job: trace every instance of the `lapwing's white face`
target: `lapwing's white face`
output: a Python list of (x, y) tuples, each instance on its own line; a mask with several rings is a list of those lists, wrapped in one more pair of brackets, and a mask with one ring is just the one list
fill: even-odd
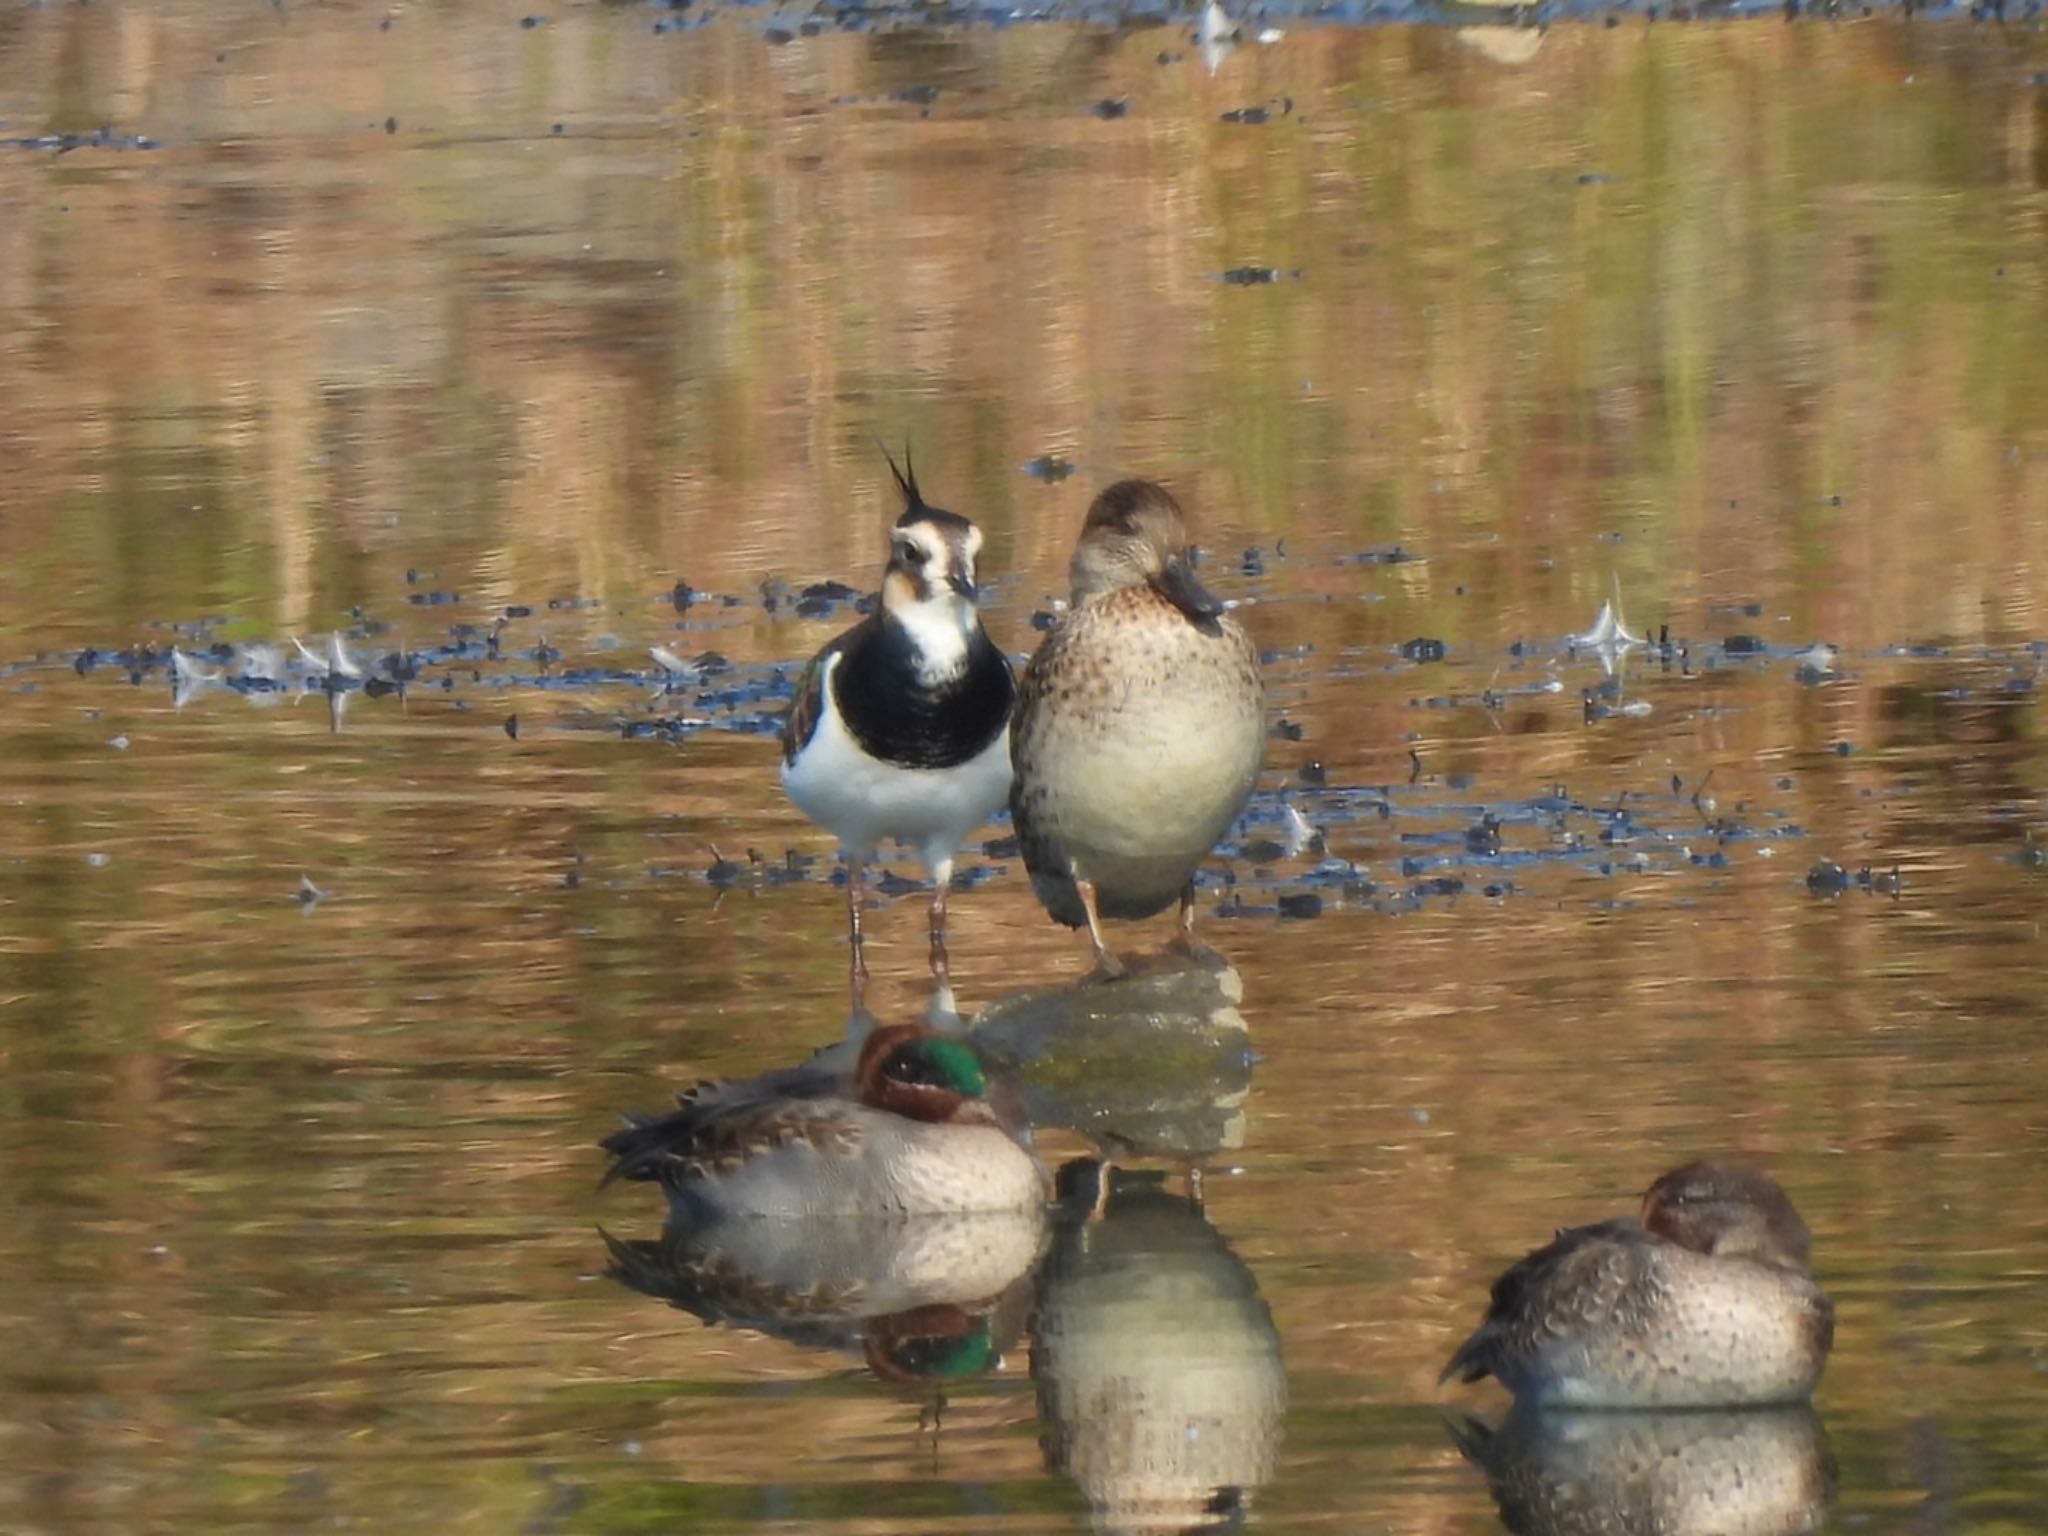
[(907, 517), (892, 530), (889, 560), (883, 582), (883, 602), (895, 614), (915, 606), (929, 606), (937, 612), (954, 614), (956, 622), (971, 625), (976, 598), (975, 571), (982, 540), (980, 531), (964, 519), (941, 513), (930, 517)]
[(882, 582), (881, 599), (885, 611), (916, 638), (932, 675), (945, 675), (965, 665), (967, 643), (977, 626), (975, 571), (982, 540), (980, 530), (964, 519), (943, 512), (905, 517), (891, 532), (890, 558)]
[(902, 594), (917, 603), (952, 600), (971, 606), (975, 598), (975, 563), (983, 540), (979, 529), (967, 524), (962, 527), (948, 527), (926, 518), (901, 524), (892, 530), (889, 571), (903, 576)]

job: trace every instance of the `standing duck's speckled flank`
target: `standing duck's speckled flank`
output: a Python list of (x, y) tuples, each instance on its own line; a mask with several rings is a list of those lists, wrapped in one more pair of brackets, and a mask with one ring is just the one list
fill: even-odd
[(1025, 1143), (1028, 1132), (1000, 1084), (992, 1082), (972, 1044), (913, 1024), (877, 1028), (865, 1039), (851, 1082), (830, 1072), (794, 1069), (745, 1080), (700, 1084), (669, 1114), (636, 1119), (600, 1143), (616, 1159), (606, 1177), (660, 1181), (683, 1212), (704, 1218), (740, 1215), (785, 1217), (915, 1215), (1028, 1209), (1045, 1200), (1045, 1172)]
[(1833, 1336), (1833, 1307), (1811, 1277), (1809, 1232), (1781, 1188), (1761, 1173), (1724, 1164), (1698, 1161), (1659, 1177), (1643, 1197), (1641, 1215), (1561, 1231), (1553, 1242), (1522, 1259), (1494, 1283), (1488, 1317), (1454, 1354), (1440, 1379), (1496, 1377), (1520, 1400), (1566, 1407), (1657, 1408), (1716, 1407), (1804, 1401), (1819, 1379)]
[(1100, 918), (1147, 918), (1179, 900), (1184, 931), (1192, 925), (1192, 873), (1244, 807), (1262, 764), (1266, 731), (1263, 684), (1253, 643), (1192, 573), (1186, 524), (1175, 500), (1157, 484), (1129, 479), (1103, 490), (1090, 508), (1071, 565), (1071, 606), (1053, 627), (1024, 673), (1011, 737), (1017, 774), (1010, 801), (1024, 859), (1038, 895), (1056, 921), (1088, 928), (1100, 964), (1113, 974), (1119, 969), (1102, 936)]
[(955, 854), (965, 837), (1004, 804), (1012, 777), (1007, 728), (1015, 692), (1009, 661), (982, 628), (976, 604), (975, 567), (983, 536), (968, 519), (924, 503), (907, 455), (903, 471), (889, 463), (907, 503), (893, 530), (877, 603), (867, 617), (819, 650), (801, 676), (785, 723), (781, 777), (789, 797), (810, 819), (837, 835), (848, 866), (849, 927), (855, 988), (867, 976), (860, 928), (864, 870), (884, 838), (915, 844), (936, 886), (930, 908), (930, 956), (934, 975), (946, 977), (945, 910)]

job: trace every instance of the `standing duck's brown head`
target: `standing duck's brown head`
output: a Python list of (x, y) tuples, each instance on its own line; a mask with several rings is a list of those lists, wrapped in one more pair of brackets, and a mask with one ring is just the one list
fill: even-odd
[(1098, 495), (1089, 510), (1069, 569), (1073, 600), (1077, 605), (1107, 593), (1139, 586), (1150, 587), (1205, 632), (1214, 632), (1225, 607), (1194, 574), (1185, 519), (1176, 501), (1161, 485), (1133, 478), (1115, 483)]

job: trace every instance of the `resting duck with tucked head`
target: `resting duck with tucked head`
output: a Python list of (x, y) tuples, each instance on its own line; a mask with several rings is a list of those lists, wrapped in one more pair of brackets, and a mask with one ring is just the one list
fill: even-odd
[(742, 1080), (701, 1084), (664, 1115), (635, 1118), (600, 1144), (616, 1159), (606, 1177), (660, 1181), (681, 1213), (706, 1216), (875, 1216), (1023, 1210), (1043, 1203), (1047, 1192), (1044, 1171), (1027, 1145), (1028, 1132), (1002, 1084), (991, 1079), (973, 1045), (915, 1024), (878, 1027), (864, 1040), (852, 1077), (806, 1066)]
[(1810, 1233), (1780, 1186), (1761, 1173), (1728, 1164), (1696, 1161), (1660, 1176), (1643, 1197), (1640, 1216), (1569, 1229), (1507, 1270), (1494, 1284), (1487, 1318), (1455, 1353), (1439, 1380), (1475, 1381), (1491, 1374), (1519, 1399), (1546, 1406), (1621, 1408), (1723, 1407), (1804, 1401), (1818, 1381), (1833, 1339), (1833, 1306), (1810, 1275)]

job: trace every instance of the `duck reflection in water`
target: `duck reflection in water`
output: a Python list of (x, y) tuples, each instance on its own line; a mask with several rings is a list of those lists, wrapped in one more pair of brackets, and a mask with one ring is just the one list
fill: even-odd
[(924, 1217), (763, 1219), (740, 1216), (701, 1221), (673, 1217), (658, 1240), (628, 1242), (606, 1235), (614, 1278), (637, 1292), (664, 1300), (709, 1324), (754, 1330), (809, 1348), (859, 1355), (876, 1376), (891, 1383), (942, 1388), (962, 1383), (997, 1367), (1028, 1313), (1033, 1271), (1049, 1231), (1043, 1205), (1012, 1211)]
[(1235, 1529), (1243, 1523), (1254, 1491), (1271, 1479), (1276, 1464), (1287, 1391), (1279, 1337), (1252, 1273), (1194, 1203), (1168, 1191), (1158, 1173), (1133, 1173), (1082, 1158), (1060, 1170), (1056, 1235), (1041, 1273), (1031, 1328), (1031, 1372), (1038, 1392), (1042, 1445), (1050, 1468), (1072, 1478), (1088, 1502), (1095, 1531), (1122, 1535)]
[(973, 1021), (969, 1034), (992, 1065), (1015, 1079), (1024, 1113), (1036, 1127), (1070, 1129), (1086, 1137), (1109, 1160), (1164, 1159), (1186, 1170), (1192, 1197), (1199, 1203), (1203, 1164), (1242, 1145), (1253, 1060), (1249, 1029), (1240, 1008), (1243, 992), (1240, 974), (1216, 954), (1172, 951), (1129, 959), (1127, 975), (1017, 992), (988, 1005)]
[(1523, 1404), (1497, 1429), (1460, 1414), (1446, 1423), (1462, 1454), (1487, 1475), (1504, 1525), (1518, 1536), (1793, 1536), (1822, 1527), (1835, 1494), (1835, 1465), (1822, 1424), (1810, 1408), (1629, 1412), (1541, 1409)]

